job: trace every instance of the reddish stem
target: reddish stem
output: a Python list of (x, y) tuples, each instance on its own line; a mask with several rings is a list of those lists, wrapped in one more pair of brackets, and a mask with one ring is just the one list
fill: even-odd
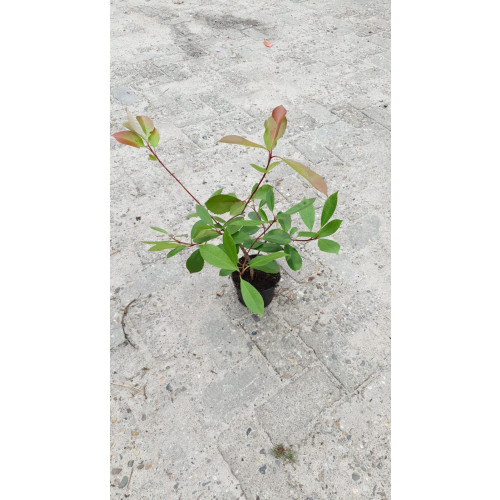
[(242, 265), (242, 268), (240, 272), (240, 277), (242, 276), (246, 269), (246, 264), (248, 263), (249, 259), (249, 255), (251, 250), (254, 246), (277, 220), (276, 217), (274, 219), (264, 230), (253, 242), (246, 253), (244, 261)]
[(168, 173), (177, 181), (180, 185), (191, 197), (198, 205), (202, 205), (195, 197), (182, 183), (164, 164), (159, 158), (154, 149), (150, 146), (149, 141), (147, 146), (150, 151), (157, 160)]
[[(149, 142), (148, 141), (147, 146), (147, 147), (157, 160), (163, 167), (180, 185), (192, 198), (198, 205), (203, 206), (194, 196), (182, 183), (164, 164), (160, 159), (153, 148), (151, 147)], [(214, 216), (210, 214), (210, 215), (212, 219), (215, 223), (219, 223), (218, 222), (214, 217)], [(213, 229), (220, 234), (222, 234), (222, 232), (216, 228)]]

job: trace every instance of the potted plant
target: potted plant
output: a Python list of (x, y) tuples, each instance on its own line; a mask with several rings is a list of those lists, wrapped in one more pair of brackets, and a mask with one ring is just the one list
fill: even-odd
[[(190, 273), (200, 272), (206, 263), (219, 268), (221, 276), (231, 275), (239, 299), (250, 311), (264, 316), (264, 309), (272, 300), (275, 287), (280, 279), (280, 267), (276, 261), (283, 258), (294, 272), (302, 267), (302, 259), (294, 243), (316, 241), (321, 252), (339, 253), (340, 244), (328, 238), (338, 230), (342, 220), (332, 219), (337, 205), (337, 191), (328, 197), (326, 182), (321, 176), (297, 161), (277, 156), (274, 151), (287, 126), (286, 109), (280, 105), (273, 110), (271, 115), (264, 123), (264, 145), (258, 144), (239, 136), (231, 135), (222, 138), (219, 142), (261, 149), (265, 151), (265, 161), (264, 165), (250, 164), (261, 175), (260, 180), (250, 189), (246, 197), (240, 197), (233, 193), (224, 193), (222, 188), (214, 193), (202, 204), (161, 160), (156, 150), (160, 137), (151, 119), (145, 116), (137, 116), (135, 120), (127, 110), (128, 121), (123, 124), (126, 130), (112, 134), (119, 143), (138, 148), (146, 148), (150, 160), (158, 162), (196, 203), (196, 211), (186, 216), (195, 219), (188, 241), (159, 227), (151, 228), (168, 236), (167, 240), (143, 242), (150, 245), (149, 251), (168, 251), (167, 259), (189, 248), (193, 250), (185, 264)], [(315, 198), (304, 198), (285, 211), (275, 211), (275, 194), (272, 186), (263, 182), (270, 171), (282, 163), (289, 166), (327, 197), (321, 211), (319, 227), (315, 228)], [(300, 230), (291, 223), (295, 213), (299, 215), (307, 231)]]

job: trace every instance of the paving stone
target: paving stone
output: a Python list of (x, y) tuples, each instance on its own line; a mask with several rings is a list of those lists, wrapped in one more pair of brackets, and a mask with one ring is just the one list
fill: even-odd
[(257, 353), (248, 357), (233, 368), (222, 373), (204, 390), (201, 402), (201, 409), (203, 421), (207, 426), (219, 426), (236, 413), (244, 413), (252, 410), (253, 405), (267, 398), (272, 391), (278, 386), (279, 380), (278, 376), (273, 373), (262, 356)]
[(387, 403), (390, 399), (390, 378), (387, 371), (383, 370), (360, 389), (356, 395), (344, 398), (322, 412), (315, 421), (310, 424), (310, 432), (306, 441), (302, 443), (296, 454), (298, 463), (289, 471), (292, 478), (310, 477), (316, 480), (304, 486), (304, 494), (321, 498), (390, 498), (390, 410)]
[(231, 469), (240, 482), (247, 498), (276, 499), (274, 498), (298, 499), (303, 498), (296, 482), (290, 479), (289, 467), (276, 460), (272, 453), (273, 445), (264, 431), (254, 419), (244, 420), (238, 419), (229, 429), (220, 435), (218, 441), (220, 450), (226, 462), (230, 465)]
[(116, 88), (112, 89), (112, 94), (120, 103), (130, 105), (128, 104), (133, 104), (137, 103), (141, 101), (141, 97), (139, 96), (131, 90), (127, 88), (119, 87), (121, 88)]
[(295, 444), (305, 437), (304, 431), (308, 423), (320, 413), (326, 406), (331, 405), (341, 397), (342, 393), (338, 386), (321, 366), (315, 366), (300, 376), (285, 387), (257, 409), (256, 413), (259, 421), (270, 437), (273, 443)]
[(280, 316), (271, 315), (256, 319), (256, 315), (252, 315), (239, 320), (238, 324), (246, 333), (262, 354), (282, 378), (289, 379), (302, 371), (316, 361), (313, 351), (305, 346), (301, 340), (286, 321), (281, 320)]

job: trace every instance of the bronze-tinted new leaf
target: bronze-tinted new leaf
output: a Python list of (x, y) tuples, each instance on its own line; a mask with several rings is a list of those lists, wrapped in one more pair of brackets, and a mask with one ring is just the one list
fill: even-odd
[(137, 116), (136, 118), (142, 129), (147, 138), (150, 134), (155, 128), (155, 127), (151, 119), (145, 116)]
[(285, 116), (287, 112), (284, 106), (280, 105), (275, 108), (272, 112), (272, 117), (276, 124), (275, 128), (270, 130), (270, 136), (273, 143), (273, 147), (275, 146), (278, 139), (282, 137), (286, 129), (287, 121)]
[(117, 141), (123, 144), (138, 148), (145, 146), (143, 141), (139, 135), (132, 131), (122, 131), (112, 134), (112, 135)]
[(281, 159), (307, 180), (311, 185), (319, 191), (328, 196), (327, 191), (327, 186), (325, 180), (318, 174), (299, 162), (295, 160), (281, 158)]
[(240, 136), (233, 135), (229, 135), (224, 137), (218, 141), (223, 143), (234, 144), (251, 147), (255, 147), (259, 148), (266, 149), (265, 147), (248, 140)]

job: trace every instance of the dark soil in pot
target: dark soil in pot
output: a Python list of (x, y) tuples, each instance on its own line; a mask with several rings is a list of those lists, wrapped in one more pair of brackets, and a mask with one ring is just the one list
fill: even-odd
[[(243, 275), (243, 279), (253, 285), (259, 292), (263, 298), (264, 302), (264, 307), (267, 307), (271, 302), (274, 296), (275, 289), (281, 278), (281, 274), (279, 273), (274, 274), (268, 273), (255, 269), (253, 271), (254, 275), (252, 281), (250, 278), (250, 269), (247, 269)], [(239, 301), (244, 305), (245, 305), (241, 294), (239, 273), (235, 271), (231, 275), (234, 286), (235, 286)], [(240, 268), (245, 257), (241, 257), (239, 260)], [(250, 258), (252, 259), (258, 255), (251, 255)]]

